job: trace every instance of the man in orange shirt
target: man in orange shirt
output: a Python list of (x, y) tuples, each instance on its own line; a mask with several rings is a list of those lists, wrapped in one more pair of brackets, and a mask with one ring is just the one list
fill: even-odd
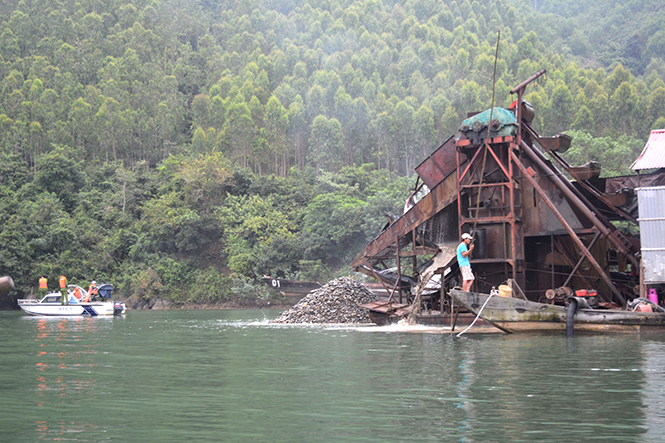
[(88, 290), (88, 294), (86, 300), (85, 299), (86, 302), (95, 299), (96, 295), (98, 294), (97, 285), (96, 281), (92, 280)]
[(47, 279), (43, 274), (39, 280), (39, 291), (40, 299), (44, 297), (48, 292), (47, 281)]
[(67, 280), (65, 276), (61, 275), (59, 279), (60, 290), (62, 297), (61, 296), (61, 301), (62, 305), (69, 304), (69, 302), (67, 296)]

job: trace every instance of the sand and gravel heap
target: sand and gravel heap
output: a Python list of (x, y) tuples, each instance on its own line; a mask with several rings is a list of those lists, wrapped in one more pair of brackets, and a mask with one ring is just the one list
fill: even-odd
[(362, 304), (378, 300), (377, 296), (361, 283), (347, 277), (343, 277), (331, 281), (320, 288), (312, 291), (294, 306), (280, 315), (271, 323), (371, 323), (366, 309), (359, 306)]

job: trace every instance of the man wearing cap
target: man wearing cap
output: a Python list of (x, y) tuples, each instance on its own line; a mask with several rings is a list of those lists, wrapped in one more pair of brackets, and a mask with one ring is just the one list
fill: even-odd
[(89, 287), (87, 296), (85, 300), (87, 302), (93, 300), (97, 294), (97, 285), (96, 281), (92, 280), (91, 283)]
[(463, 291), (469, 292), (471, 288), (474, 278), (471, 268), (469, 258), (468, 258), (474, 248), (474, 245), (470, 245), (472, 239), (471, 234), (465, 233), (461, 235), (462, 241), (457, 248), (457, 260), (462, 276), (463, 283), (462, 286)]

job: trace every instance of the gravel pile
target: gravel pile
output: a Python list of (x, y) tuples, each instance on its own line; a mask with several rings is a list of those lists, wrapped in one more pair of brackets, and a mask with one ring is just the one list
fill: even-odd
[(294, 306), (280, 315), (271, 323), (371, 323), (366, 309), (359, 306), (362, 304), (378, 300), (377, 296), (372, 293), (365, 285), (350, 278), (343, 277), (332, 281), (318, 289), (312, 291)]

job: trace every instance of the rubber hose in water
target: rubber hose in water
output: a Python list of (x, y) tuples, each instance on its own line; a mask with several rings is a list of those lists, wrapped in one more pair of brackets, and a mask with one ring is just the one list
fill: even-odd
[(574, 334), (574, 316), (577, 310), (578, 306), (578, 302), (575, 298), (571, 298), (570, 302), (567, 308), (566, 317), (566, 329), (567, 337), (572, 337)]

